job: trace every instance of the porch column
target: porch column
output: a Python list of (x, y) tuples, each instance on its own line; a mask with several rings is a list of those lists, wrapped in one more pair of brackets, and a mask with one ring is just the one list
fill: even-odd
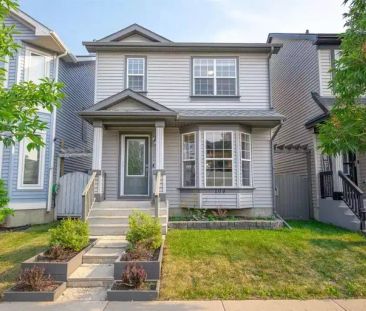
[(338, 155), (333, 157), (332, 158), (332, 162), (333, 178), (334, 194), (336, 194), (332, 197), (337, 198), (338, 198), (341, 193), (343, 193), (342, 181), (338, 174), (339, 171), (343, 171), (343, 157), (342, 155)]
[(94, 130), (93, 147), (93, 153), (92, 170), (97, 172), (97, 177), (98, 175), (96, 186), (96, 191), (95, 196), (97, 201), (101, 201), (101, 200), (103, 196), (103, 183), (101, 171), (102, 171), (102, 167), (103, 133), (103, 129), (102, 122), (98, 121), (93, 123)]
[(166, 177), (164, 171), (164, 134), (165, 122), (161, 121), (155, 123), (156, 132), (155, 137), (155, 142), (156, 142), (155, 146), (156, 150), (155, 169), (157, 171), (161, 171), (161, 184), (160, 189), (161, 193), (165, 194), (166, 192)]

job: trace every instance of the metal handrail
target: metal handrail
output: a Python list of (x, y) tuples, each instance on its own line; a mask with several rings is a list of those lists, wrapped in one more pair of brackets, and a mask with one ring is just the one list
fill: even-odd
[(340, 170), (338, 173), (342, 181), (343, 191), (343, 200), (346, 204), (361, 222), (361, 230), (365, 230), (366, 222), (366, 211), (364, 203), (364, 192), (347, 176)]
[(82, 213), (81, 217), (84, 222), (87, 218), (89, 214), (91, 208), (95, 200), (95, 182), (97, 174), (96, 172), (93, 172), (87, 184), (84, 189), (83, 193), (82, 194)]

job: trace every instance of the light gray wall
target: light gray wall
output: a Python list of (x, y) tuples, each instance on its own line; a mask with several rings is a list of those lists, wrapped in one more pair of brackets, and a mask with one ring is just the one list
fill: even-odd
[[(314, 155), (314, 135), (312, 129), (306, 129), (304, 125), (307, 121), (323, 112), (310, 96), (312, 91), (319, 92), (319, 66), (317, 49), (311, 40), (279, 40), (274, 38), (273, 43), (283, 43), (283, 47), (277, 55), (273, 55), (270, 62), (270, 66), (272, 86), (272, 99), (274, 108), (286, 117), (286, 121), (279, 132), (275, 140), (275, 144), (307, 144), (312, 153), (311, 156), (311, 168), (314, 173), (317, 164)], [(275, 154), (275, 170), (276, 174), (306, 174), (306, 162), (303, 155)], [(318, 207), (318, 177), (313, 173), (312, 176), (312, 185), (313, 201), (314, 207)]]
[[(268, 55), (264, 54), (213, 54), (209, 56), (222, 56), (235, 57), (239, 56), (239, 87), (240, 99), (226, 100), (203, 100), (191, 99), (191, 56), (207, 56), (207, 54), (177, 53), (172, 54), (160, 53), (147, 53), (140, 56), (146, 56), (147, 62), (147, 96), (152, 99), (170, 108), (218, 108), (265, 109), (269, 109), (268, 65)], [(114, 52), (98, 52), (97, 57), (96, 102), (97, 102), (125, 89), (125, 54)]]

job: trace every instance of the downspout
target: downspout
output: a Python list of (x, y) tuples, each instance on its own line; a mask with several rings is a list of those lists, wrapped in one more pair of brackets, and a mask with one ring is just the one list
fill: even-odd
[[(46, 212), (50, 212), (52, 204), (53, 181), (54, 163), (55, 146), (56, 130), (56, 121), (57, 107), (52, 113), (52, 118), (51, 125), (52, 123), (51, 140), (51, 155), (50, 157), (51, 161), (49, 171), (48, 190), (47, 207)], [(56, 82), (58, 82), (59, 68), (59, 61), (60, 59), (68, 54), (68, 50), (62, 54), (56, 56), (54, 80)], [(55, 216), (56, 218), (56, 213)]]

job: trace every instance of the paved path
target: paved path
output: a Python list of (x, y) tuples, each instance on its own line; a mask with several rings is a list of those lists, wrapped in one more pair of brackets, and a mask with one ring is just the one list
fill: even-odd
[(60, 301), (53, 303), (35, 303), (31, 302), (17, 303), (0, 303), (0, 311), (95, 311), (142, 311), (146, 310), (157, 311), (190, 311), (194, 310), (201, 311), (279, 311), (366, 311), (366, 299), (361, 300), (308, 300), (304, 301), (292, 300), (255, 300), (233, 301), (174, 301), (140, 302), (117, 302), (95, 301)]

